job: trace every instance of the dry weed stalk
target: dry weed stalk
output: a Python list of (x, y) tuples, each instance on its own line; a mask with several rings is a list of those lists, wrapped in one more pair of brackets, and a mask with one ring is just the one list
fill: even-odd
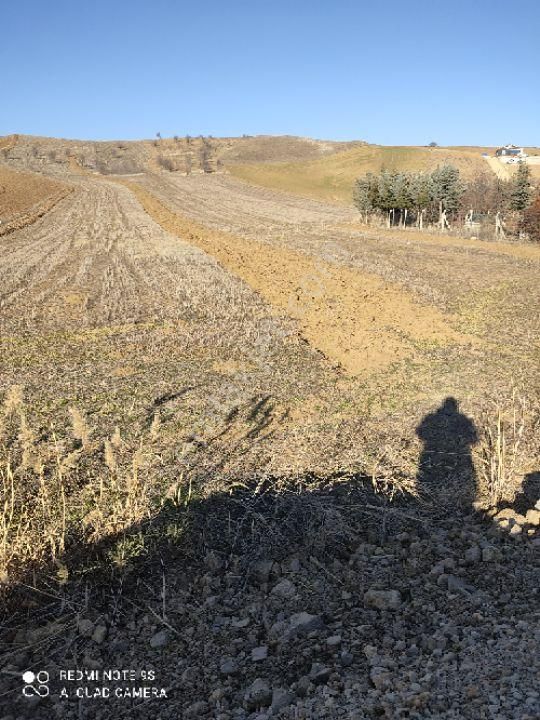
[(519, 483), (526, 471), (528, 456), (526, 441), (528, 409), (525, 399), (514, 390), (509, 400), (505, 402), (499, 400), (495, 402), (491, 413), (485, 413), (483, 420), (483, 436), (478, 453), (482, 494), (492, 507), (498, 506), (501, 502), (513, 500), (519, 488)]
[(71, 435), (60, 437), (52, 428), (43, 438), (32, 428), (25, 411), (22, 389), (15, 386), (8, 392), (0, 409), (0, 579), (4, 581), (30, 563), (57, 562), (67, 548), (77, 542), (94, 542), (132, 527), (149, 516), (160, 503), (159, 488), (150, 482), (153, 456), (144, 449), (159, 439), (157, 423), (134, 442), (123, 442), (118, 427), (111, 437), (103, 441), (101, 454), (97, 438), (91, 442), (91, 433), (83, 414), (74, 407), (69, 410), (72, 428)]

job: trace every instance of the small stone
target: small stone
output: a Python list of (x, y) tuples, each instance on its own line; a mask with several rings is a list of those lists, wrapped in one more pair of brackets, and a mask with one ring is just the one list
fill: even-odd
[(271, 714), (277, 714), (283, 709), (287, 707), (294, 702), (294, 698), (292, 694), (287, 690), (283, 688), (275, 688), (272, 694), (271, 709)]
[(449, 593), (456, 593), (469, 594), (472, 588), (466, 584), (464, 580), (458, 576), (452, 575), (448, 575), (448, 580), (447, 585)]
[(259, 584), (263, 584), (268, 583), (272, 569), (273, 563), (270, 561), (260, 561), (254, 566), (253, 571), (253, 577)]
[(313, 615), (306, 612), (301, 612), (292, 615), (289, 621), (289, 626), (287, 632), (287, 636), (291, 638), (297, 635), (305, 635), (313, 631), (322, 629), (324, 625), (322, 618), (317, 615)]
[(271, 705), (273, 695), (269, 685), (266, 681), (260, 678), (257, 678), (246, 691), (244, 695), (244, 704), (247, 710), (253, 711), (262, 707), (267, 707)]
[(395, 590), (391, 590), (387, 591), (370, 589), (364, 595), (364, 602), (366, 606), (382, 610), (398, 610), (401, 604), (401, 596), (399, 591)]
[(214, 551), (209, 551), (205, 557), (205, 565), (210, 571), (215, 572), (223, 568), (224, 564), (224, 560), (222, 556), (218, 553)]
[(474, 545), (466, 550), (465, 555), (465, 561), (469, 564), (475, 564), (481, 561), (482, 554), (481, 550), (478, 545)]
[(150, 646), (155, 649), (164, 648), (170, 641), (170, 634), (168, 630), (164, 629), (165, 630), (161, 630), (154, 634), (150, 640)]
[(354, 656), (349, 652), (345, 650), (341, 652), (340, 657), (340, 662), (343, 667), (347, 667), (351, 666), (354, 660)]
[(494, 562), (500, 559), (500, 553), (496, 548), (487, 546), (482, 549), (482, 562)]
[(261, 661), (267, 659), (268, 655), (268, 646), (258, 646), (260, 647), (253, 648), (251, 652), (251, 658), (253, 662)]
[(370, 671), (370, 679), (374, 687), (379, 690), (383, 690), (388, 688), (390, 684), (390, 674), (386, 668), (378, 667), (373, 667)]
[(511, 508), (505, 508), (500, 511), (494, 516), (494, 520), (498, 523), (505, 527), (512, 527), (517, 524), (518, 525), (523, 525), (527, 523), (526, 518)]
[(220, 664), (220, 674), (225, 677), (230, 676), (236, 675), (238, 673), (239, 669), (237, 661), (233, 658), (224, 658)]
[(529, 509), (526, 514), (525, 518), (527, 523), (534, 526), (540, 526), (540, 509)]
[(342, 637), (339, 635), (333, 635), (335, 636), (331, 636), (326, 639), (326, 645), (331, 648), (336, 647), (340, 645), (342, 641)]
[(207, 702), (203, 701), (197, 701), (188, 707), (186, 711), (186, 718), (198, 718), (208, 711), (209, 707)]
[(84, 637), (90, 638), (94, 630), (94, 623), (90, 620), (85, 618), (81, 618), (78, 623), (78, 629), (80, 634)]
[(296, 687), (296, 694), (300, 697), (306, 697), (308, 693), (313, 686), (308, 676), (303, 676), (298, 680)]
[(282, 599), (289, 599), (293, 598), (296, 594), (296, 586), (289, 580), (285, 578), (272, 588), (271, 594), (278, 597)]
[(327, 682), (330, 677), (331, 673), (331, 669), (319, 663), (313, 663), (310, 670), (309, 675), (309, 679), (316, 685), (323, 684)]
[(244, 618), (242, 619), (237, 621), (233, 621), (232, 623), (232, 627), (240, 629), (242, 629), (246, 627), (250, 624), (250, 619), (248, 618)]
[(99, 625), (95, 627), (95, 628), (91, 636), (92, 640), (98, 644), (101, 644), (105, 639), (107, 635), (107, 627), (104, 625)]

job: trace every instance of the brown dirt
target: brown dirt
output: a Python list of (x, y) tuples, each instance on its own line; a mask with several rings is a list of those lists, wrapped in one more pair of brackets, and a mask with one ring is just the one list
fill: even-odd
[(421, 304), (413, 297), (374, 275), (350, 270), (294, 251), (274, 248), (267, 244), (245, 239), (226, 233), (211, 230), (173, 212), (140, 186), (132, 183), (124, 183), (133, 191), (147, 212), (166, 230), (196, 245), (217, 258), (222, 265), (244, 280), (274, 306), (300, 322), (304, 336), (312, 346), (354, 375), (378, 371), (397, 361), (414, 354), (414, 344), (419, 342), (443, 345), (462, 342), (466, 339), (451, 327), (452, 319), (435, 309)]
[(34, 222), (49, 210), (64, 197), (71, 192), (71, 188), (64, 183), (30, 173), (14, 171), (0, 165), (0, 236), (21, 228)]

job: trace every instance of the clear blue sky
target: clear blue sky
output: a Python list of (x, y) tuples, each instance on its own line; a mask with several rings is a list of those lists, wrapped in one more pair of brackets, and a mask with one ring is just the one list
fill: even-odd
[(14, 132), (74, 138), (119, 139), (180, 135), (292, 134), (335, 139), (362, 139), (381, 144), (501, 144), (540, 145), (540, 4), (535, 0), (402, 0), (310, 0), (251, 0), (208, 0), (199, 3), (167, 0), (7, 0), (2, 3), (0, 53), (0, 135)]

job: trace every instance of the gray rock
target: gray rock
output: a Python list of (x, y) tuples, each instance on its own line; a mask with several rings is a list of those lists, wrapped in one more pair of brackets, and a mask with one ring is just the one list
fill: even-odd
[(447, 582), (447, 588), (450, 593), (459, 593), (467, 595), (470, 593), (472, 588), (461, 578), (457, 576), (453, 575), (448, 575)]
[(395, 590), (387, 590), (389, 591), (370, 589), (364, 595), (364, 602), (367, 607), (375, 608), (381, 610), (398, 610), (401, 604), (401, 596), (399, 591)]
[(340, 657), (340, 662), (343, 667), (347, 667), (351, 666), (354, 660), (354, 656), (349, 652), (345, 650), (341, 652)]
[(101, 644), (105, 639), (107, 635), (107, 627), (104, 625), (99, 625), (95, 627), (95, 628), (91, 636), (92, 640), (98, 644)]
[(233, 621), (232, 623), (232, 627), (240, 629), (242, 629), (246, 627), (250, 624), (250, 619), (248, 618), (244, 618), (237, 621)]
[(298, 696), (303, 698), (307, 696), (310, 690), (313, 686), (308, 676), (303, 676), (298, 680), (296, 687), (296, 693)]
[(163, 629), (154, 634), (150, 640), (150, 646), (155, 649), (160, 649), (165, 647), (170, 642), (171, 636), (169, 630)]
[(378, 667), (372, 667), (370, 671), (370, 679), (374, 687), (379, 690), (384, 690), (389, 688), (390, 684), (390, 674), (386, 668)]
[(267, 659), (268, 655), (268, 646), (258, 646), (260, 647), (253, 648), (251, 652), (251, 657), (252, 661), (256, 662), (261, 661)]
[(257, 678), (246, 691), (244, 695), (244, 704), (247, 710), (253, 711), (259, 708), (270, 706), (272, 701), (272, 691), (267, 681), (260, 678)]
[(286, 689), (282, 688), (275, 688), (272, 694), (272, 698), (270, 710), (271, 715), (277, 714), (283, 709), (287, 707), (294, 702), (294, 697), (291, 692)]
[(322, 684), (327, 682), (331, 674), (331, 669), (319, 663), (313, 663), (310, 670), (309, 674), (309, 678), (315, 685)]
[(78, 630), (80, 634), (84, 637), (90, 638), (94, 630), (94, 623), (90, 620), (85, 618), (81, 618), (78, 623)]
[(215, 572), (223, 568), (224, 564), (224, 560), (222, 556), (218, 553), (214, 551), (209, 551), (205, 557), (205, 565), (210, 571)]
[(500, 553), (497, 549), (493, 547), (487, 546), (482, 549), (482, 562), (495, 562), (501, 559)]
[(296, 586), (289, 580), (285, 578), (273, 587), (271, 594), (278, 597), (282, 599), (289, 599), (293, 598), (296, 594)]
[(268, 583), (272, 569), (273, 562), (269, 561), (259, 561), (253, 568), (252, 573), (254, 578), (259, 584), (263, 584)]
[(325, 626), (321, 616), (315, 615), (305, 612), (301, 612), (290, 616), (289, 625), (286, 633), (288, 638), (292, 638), (299, 635), (305, 635), (313, 631), (322, 629)]
[(465, 561), (469, 564), (475, 564), (481, 561), (482, 554), (481, 550), (478, 545), (474, 545), (466, 550), (465, 555)]
[(335, 635), (328, 637), (326, 640), (326, 645), (330, 648), (334, 648), (340, 645), (342, 641), (342, 639), (341, 635)]
[(220, 673), (223, 677), (236, 675), (239, 671), (238, 662), (233, 658), (223, 658), (220, 664)]
[(208, 703), (204, 701), (198, 701), (190, 705), (186, 710), (186, 718), (199, 718), (203, 714), (207, 712), (209, 708)]

